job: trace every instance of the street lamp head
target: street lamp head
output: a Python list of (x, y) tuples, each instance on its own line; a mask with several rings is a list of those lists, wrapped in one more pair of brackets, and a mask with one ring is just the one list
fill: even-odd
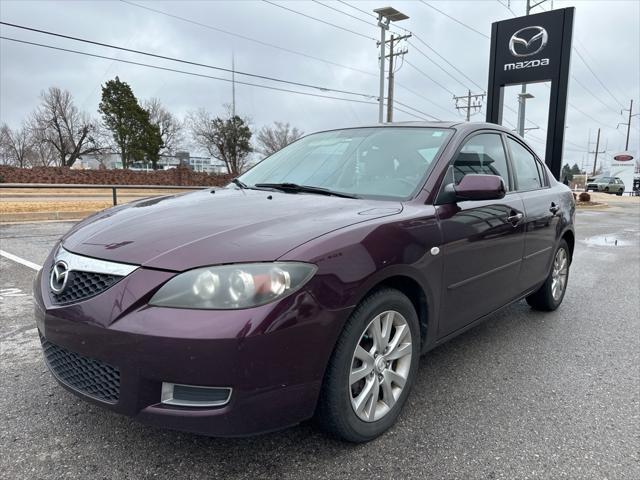
[(392, 7), (385, 7), (372, 10), (378, 15), (380, 19), (385, 18), (391, 22), (395, 22), (405, 20), (409, 18), (408, 16), (400, 12)]

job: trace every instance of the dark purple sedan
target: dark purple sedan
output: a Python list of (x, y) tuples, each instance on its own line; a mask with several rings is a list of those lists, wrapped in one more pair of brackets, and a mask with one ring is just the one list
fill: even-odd
[(535, 310), (555, 310), (563, 300), (574, 246), (574, 199), (568, 188), (558, 182), (527, 145), (508, 130), (492, 124), (412, 123), (327, 131), (306, 136), (262, 161), (225, 188), (143, 200), (103, 211), (78, 224), (55, 246), (35, 280), (36, 319), (47, 363), (57, 381), (80, 397), (150, 424), (213, 436), (239, 436), (280, 429), (314, 417), (327, 432), (350, 441), (363, 442), (380, 435), (395, 422), (410, 392), (422, 354), (471, 327), (506, 305), (524, 298)]

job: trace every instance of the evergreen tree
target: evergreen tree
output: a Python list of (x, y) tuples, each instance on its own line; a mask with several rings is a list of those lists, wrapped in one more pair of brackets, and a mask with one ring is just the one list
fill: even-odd
[(117, 75), (114, 80), (109, 80), (102, 88), (102, 100), (99, 105), (99, 111), (107, 128), (111, 131), (114, 141), (120, 152), (123, 168), (128, 168), (132, 161), (150, 161), (156, 169), (160, 149), (163, 145), (158, 126), (151, 124), (148, 111), (141, 107), (130, 86), (125, 82), (120, 81)]

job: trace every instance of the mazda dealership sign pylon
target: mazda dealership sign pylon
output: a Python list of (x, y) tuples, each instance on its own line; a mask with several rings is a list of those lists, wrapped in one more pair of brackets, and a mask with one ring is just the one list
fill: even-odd
[(551, 88), (549, 106), (545, 155), (544, 160), (554, 175), (559, 178), (562, 165), (562, 153), (565, 123), (574, 8), (571, 7), (492, 23), (491, 47), (486, 121), (493, 123), (502, 124), (502, 116), (504, 87), (511, 85), (550, 81)]

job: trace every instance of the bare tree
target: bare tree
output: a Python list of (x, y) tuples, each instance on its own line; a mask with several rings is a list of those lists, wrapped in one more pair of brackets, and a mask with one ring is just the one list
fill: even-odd
[(35, 144), (47, 144), (57, 152), (57, 164), (61, 166), (72, 166), (76, 160), (84, 154), (100, 152), (101, 147), (95, 135), (95, 124), (86, 113), (80, 112), (74, 104), (70, 92), (52, 86), (48, 91), (41, 93), (41, 104), (32, 115), (30, 122), (30, 128)]
[(30, 164), (33, 166), (56, 166), (58, 159), (58, 154), (51, 144), (43, 142), (38, 143), (34, 141), (32, 144), (30, 159)]
[(204, 109), (189, 113), (187, 121), (193, 141), (197, 145), (208, 152), (208, 154), (224, 163), (229, 174), (237, 175), (243, 172), (247, 167), (249, 154), (252, 150), (250, 145), (251, 133), (247, 120), (237, 116), (228, 115), (227, 118), (214, 117)]
[(28, 166), (30, 162), (32, 149), (32, 144), (28, 128), (23, 124), (20, 128), (13, 130), (5, 123), (0, 128), (0, 157), (4, 163), (22, 168)]
[(268, 156), (276, 152), (303, 136), (304, 132), (300, 131), (295, 127), (292, 128), (289, 123), (284, 123), (276, 121), (272, 126), (263, 126), (257, 135), (258, 150), (266, 156)]
[(144, 101), (142, 106), (149, 114), (149, 119), (151, 124), (156, 125), (159, 129), (163, 144), (163, 147), (159, 153), (173, 154), (179, 149), (184, 140), (183, 133), (183, 123), (163, 106), (158, 98), (153, 98)]

